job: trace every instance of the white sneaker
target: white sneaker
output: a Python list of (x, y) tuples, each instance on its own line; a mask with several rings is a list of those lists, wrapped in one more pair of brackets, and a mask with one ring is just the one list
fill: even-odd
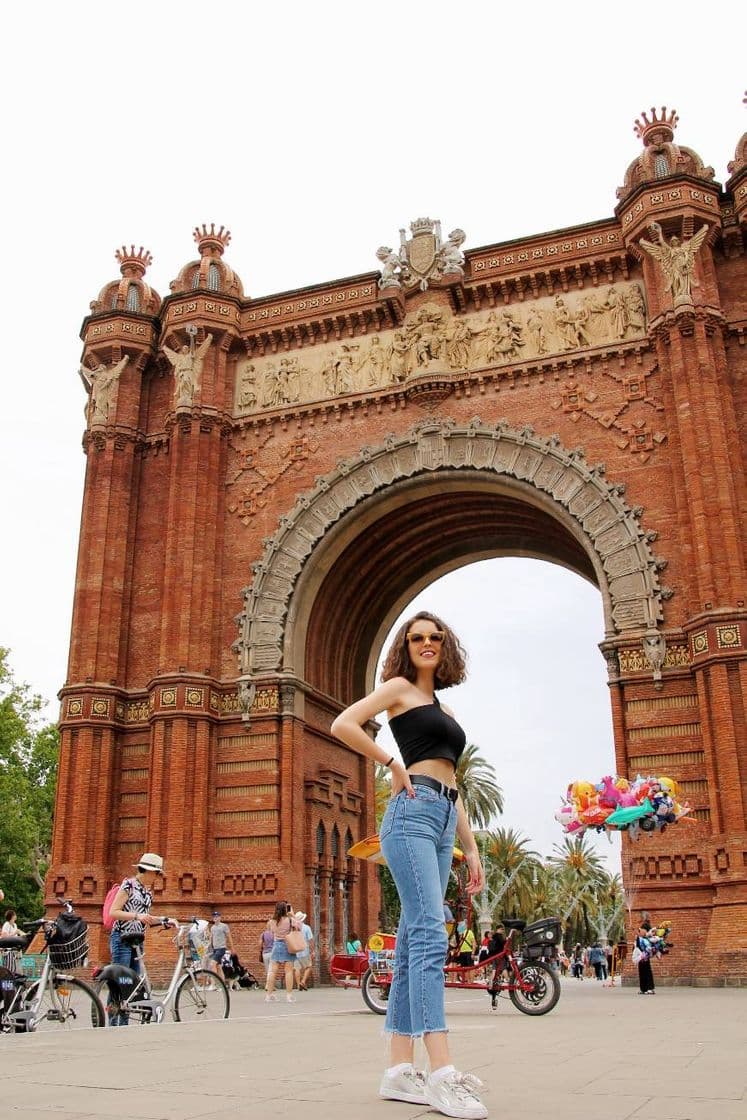
[(430, 1076), (425, 1085), (425, 1095), (427, 1103), (433, 1108), (448, 1116), (468, 1120), (481, 1120), (488, 1116), (488, 1112), (476, 1092), (483, 1087), (479, 1079), (470, 1074), (463, 1074), (455, 1071), (434, 1082)]
[(423, 1073), (410, 1068), (391, 1075), (385, 1072), (382, 1079), (379, 1091), (379, 1096), (385, 1099), (401, 1101), (408, 1103), (427, 1105), (428, 1103), (425, 1094), (425, 1087), (426, 1079)]

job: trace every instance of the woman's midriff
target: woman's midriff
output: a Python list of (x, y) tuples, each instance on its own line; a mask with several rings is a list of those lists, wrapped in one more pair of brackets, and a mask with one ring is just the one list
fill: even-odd
[(455, 770), (453, 765), (448, 759), (427, 759), (412, 765), (408, 770), (409, 775), (420, 774), (429, 776), (439, 781), (443, 784), (451, 787), (455, 787)]

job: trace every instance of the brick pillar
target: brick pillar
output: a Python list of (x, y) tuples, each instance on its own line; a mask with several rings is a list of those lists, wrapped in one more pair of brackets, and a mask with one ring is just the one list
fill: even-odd
[[(83, 366), (93, 383), (83, 444), (87, 459), (73, 613), (73, 625), (67, 680), (62, 690), (60, 776), (57, 790), (49, 894), (64, 887), (90, 919), (100, 916), (100, 904), (114, 871), (112, 843), (116, 818), (115, 791), (117, 735), (122, 721), (126, 642), (123, 637), (130, 625), (130, 577), (133, 555), (140, 457), (144, 441), (140, 421), (143, 374), (153, 353), (154, 322), (117, 312), (103, 317), (86, 330)], [(111, 379), (104, 398), (97, 396), (97, 376)], [(135, 322), (138, 338), (133, 341)]]

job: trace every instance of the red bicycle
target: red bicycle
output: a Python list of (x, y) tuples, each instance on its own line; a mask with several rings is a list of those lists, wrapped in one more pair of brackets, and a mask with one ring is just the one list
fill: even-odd
[[(444, 982), (446, 988), (486, 991), (490, 997), (492, 1010), (496, 1009), (498, 996), (506, 991), (515, 1008), (528, 1015), (543, 1015), (555, 1008), (561, 993), (560, 981), (552, 962), (556, 956), (561, 934), (561, 921), (552, 916), (529, 924), (517, 919), (503, 921), (508, 935), (500, 951), (470, 966), (446, 961), (444, 968)], [(364, 1001), (371, 1010), (379, 1014), (385, 1014), (392, 980), (396, 941), (394, 934), (375, 933), (367, 940), (368, 966), (361, 974), (361, 961), (356, 961)], [(455, 847), (453, 869), (457, 882), (457, 913), (465, 913), (468, 926), (471, 919), (471, 901), (466, 891), (466, 871), (463, 853)], [(348, 855), (383, 863), (378, 837), (374, 836), (359, 842), (350, 849)], [(331, 972), (340, 974), (349, 961), (335, 956), (330, 963)], [(523, 935), (520, 947), (514, 943), (519, 934)]]

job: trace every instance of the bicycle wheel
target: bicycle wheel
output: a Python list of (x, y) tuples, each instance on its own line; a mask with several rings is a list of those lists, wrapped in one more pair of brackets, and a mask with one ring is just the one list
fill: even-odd
[(560, 983), (556, 973), (541, 962), (533, 962), (521, 965), (520, 972), (522, 983), (527, 983), (533, 986), (527, 991), (517, 990), (511, 990), (509, 994), (512, 1002), (516, 1008), (528, 1015), (544, 1015), (553, 1009), (557, 1003), (561, 993)]
[(223, 980), (210, 970), (196, 969), (183, 975), (176, 990), (172, 1017), (178, 1022), (215, 1020), (228, 1018), (230, 1011), (230, 998), (227, 986)]
[(375, 977), (370, 968), (364, 973), (362, 980), (362, 992), (364, 1000), (370, 1010), (378, 1014), (386, 1014), (387, 1006), (391, 985), (391, 981), (383, 982)]
[[(50, 976), (44, 991), (40, 1005), (34, 1012), (34, 1022), (31, 1030), (42, 1031), (61, 1028), (69, 1029), (101, 1028), (105, 1026), (105, 1012), (102, 1004), (93, 988), (80, 979), (59, 975)], [(31, 1010), (36, 1002), (39, 984), (34, 984), (28, 991), (24, 1000), (26, 1009)]]

